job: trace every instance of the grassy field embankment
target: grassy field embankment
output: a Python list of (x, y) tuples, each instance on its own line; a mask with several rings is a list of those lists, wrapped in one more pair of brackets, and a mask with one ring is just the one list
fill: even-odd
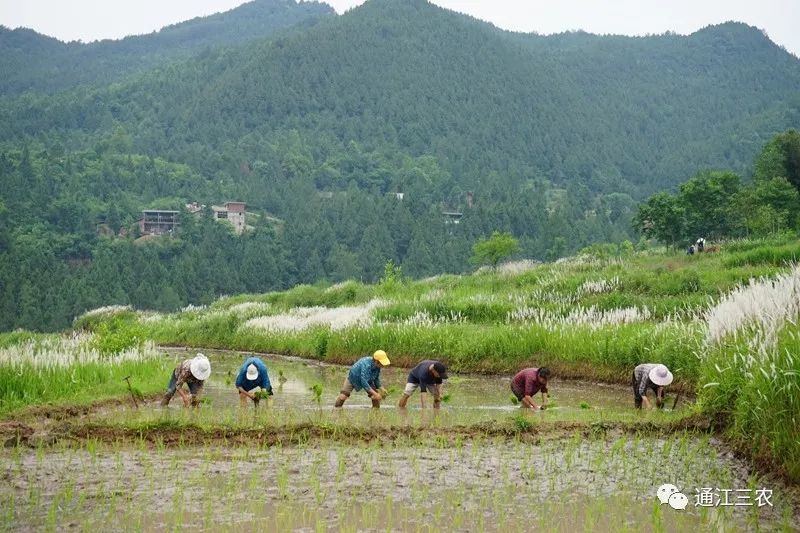
[[(117, 307), (96, 310), (76, 319), (75, 330), (83, 333), (78, 342), (94, 355), (52, 367), (40, 363), (58, 358), (40, 346), (56, 340), (19, 333), (0, 337), (1, 415), (30, 403), (86, 398), (125, 393), (123, 377), (132, 371), (155, 391), (164, 388), (165, 361), (150, 357), (144, 339), (160, 344), (232, 349), (296, 355), (345, 364), (380, 347), (387, 351), (396, 366), (411, 366), (424, 357), (446, 360), (455, 372), (511, 373), (527, 365), (550, 366), (558, 376), (628, 383), (633, 366), (643, 362), (662, 362), (676, 374), (676, 386), (698, 393), (698, 409), (722, 424), (733, 441), (757, 457), (768, 459), (795, 480), (800, 480), (800, 443), (797, 415), (800, 410), (800, 343), (798, 339), (800, 274), (791, 264), (800, 256), (800, 246), (795, 239), (783, 238), (770, 241), (741, 241), (724, 244), (720, 253), (690, 256), (652, 251), (625, 257), (580, 256), (548, 264), (519, 262), (465, 276), (447, 275), (416, 281), (389, 276), (374, 286), (349, 281), (335, 285), (299, 286), (285, 292), (225, 297), (206, 307), (189, 307), (172, 315)], [(79, 348), (59, 351), (79, 354)]]
[(141, 388), (132, 389), (136, 396), (148, 395), (164, 389), (167, 374), (166, 361), (158, 355), (153, 344), (134, 338), (112, 348), (107, 345), (112, 336), (102, 337), (96, 334), (73, 334), (65, 336), (32, 334), (25, 332), (0, 334), (0, 419), (10, 416), (29, 406), (49, 404), (56, 405), (83, 405), (131, 393), (123, 378), (134, 375)]
[[(138, 333), (161, 344), (224, 348), (296, 355), (345, 364), (380, 347), (388, 351), (397, 365), (409, 367), (425, 356), (444, 359), (458, 371), (507, 373), (529, 364), (550, 366), (562, 375), (627, 383), (634, 364), (657, 360), (673, 368), (680, 383), (694, 387), (702, 371), (698, 353), (706, 336), (705, 314), (721, 296), (752, 279), (773, 276), (788, 269), (783, 257), (760, 254), (778, 245), (763, 242), (730, 244), (725, 253), (693, 256), (654, 253), (625, 258), (578, 257), (551, 264), (516, 263), (466, 276), (444, 275), (421, 281), (385, 281), (372, 286), (351, 282), (334, 285), (299, 286), (284, 292), (223, 298), (210, 306), (166, 314), (114, 309), (78, 318), (75, 328), (95, 331), (113, 316), (117, 323), (137, 328)], [(795, 255), (800, 249), (797, 245), (782, 244)]]

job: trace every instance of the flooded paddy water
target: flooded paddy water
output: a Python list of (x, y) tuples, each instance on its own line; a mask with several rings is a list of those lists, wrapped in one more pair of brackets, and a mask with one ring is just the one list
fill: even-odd
[[(210, 401), (194, 412), (180, 408), (179, 397), (165, 410), (152, 401), (137, 409), (130, 406), (102, 409), (76, 422), (86, 434), (81, 438), (65, 438), (47, 446), (6, 448), (0, 455), (0, 529), (31, 530), (51, 529), (160, 531), (187, 528), (255, 527), (264, 531), (495, 531), (538, 529), (550, 531), (703, 531), (798, 530), (795, 493), (776, 481), (758, 477), (713, 437), (699, 432), (626, 432), (624, 423), (641, 421), (668, 422), (682, 416), (680, 406), (676, 412), (634, 412), (628, 388), (554, 380), (550, 387), (555, 409), (524, 415), (510, 402), (509, 377), (453, 376), (446, 390), (452, 397), (439, 414), (420, 411), (416, 394), (407, 413), (394, 408), (406, 379), (406, 369), (388, 369), (383, 375), (386, 386), (398, 388), (379, 411), (373, 410), (364, 394), (354, 394), (344, 410), (335, 413), (331, 406), (346, 375), (346, 368), (284, 358), (265, 358), (276, 393), (272, 405), (241, 410), (232, 383), (243, 356), (206, 351), (215, 370), (205, 392)], [(696, 497), (705, 488), (731, 492), (730, 502), (746, 503), (739, 497), (749, 493), (752, 505), (696, 506)], [(689, 503), (685, 510), (675, 510), (656, 499), (656, 491), (662, 483), (672, 483), (687, 495)], [(269, 434), (322, 427), (327, 434), (280, 441), (268, 439)], [(770, 505), (759, 506), (755, 496), (760, 489), (771, 489)], [(214, 436), (202, 444), (191, 440), (193, 432)], [(163, 438), (172, 431), (181, 433), (187, 444)], [(309, 389), (315, 384), (323, 386), (319, 405)], [(133, 429), (117, 440), (113, 429)], [(357, 428), (370, 438), (361, 439), (347, 429)], [(158, 431), (158, 438), (147, 438), (147, 431)], [(170, 353), (178, 361), (185, 352)]]
[[(289, 412), (292, 419), (309, 415), (318, 420), (320, 405), (328, 416), (348, 372), (348, 367), (279, 356), (262, 356), (266, 363), (275, 394), (271, 401), (271, 411), (277, 416)], [(510, 376), (451, 374), (444, 391), (446, 397), (439, 417), (440, 423), (475, 423), (499, 420), (510, 414), (519, 414), (520, 408), (511, 401)], [(556, 378), (551, 380), (549, 401), (552, 407), (536, 420), (571, 420), (642, 419), (631, 408), (633, 401), (629, 387), (573, 381), (561, 381)], [(205, 354), (210, 357), (213, 367), (212, 376), (205, 386), (204, 395), (217, 412), (238, 411), (239, 401), (233, 384), (239, 368), (247, 354), (205, 350)], [(382, 385), (390, 391), (390, 395), (382, 404), (385, 421), (403, 421), (402, 415), (393, 413), (404, 388), (409, 370), (390, 366), (381, 372)], [(369, 414), (359, 415), (355, 412), (371, 408), (371, 402), (364, 392), (354, 392), (343, 408), (352, 423)], [(191, 357), (196, 352), (170, 348), (169, 353), (178, 362), (184, 357)], [(410, 413), (420, 408), (418, 391), (408, 403)], [(319, 405), (310, 390), (313, 385), (320, 385), (322, 392)], [(179, 410), (180, 400), (176, 395), (171, 406)], [(427, 398), (428, 406), (432, 405), (432, 398)], [(688, 405), (684, 399), (680, 406)]]

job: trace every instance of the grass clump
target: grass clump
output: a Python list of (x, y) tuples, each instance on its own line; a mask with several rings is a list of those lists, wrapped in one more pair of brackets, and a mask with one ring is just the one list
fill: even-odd
[(524, 414), (517, 414), (512, 419), (513, 425), (518, 432), (524, 433), (530, 431), (533, 426), (533, 423), (529, 417)]
[(797, 437), (800, 426), (797, 416), (800, 411), (800, 295), (800, 267), (795, 267), (792, 271), (777, 278), (763, 279), (729, 295), (709, 311), (709, 331), (701, 354), (702, 364), (699, 385), (699, 405), (704, 412), (720, 421), (727, 429), (727, 433), (739, 447), (756, 457), (774, 462), (795, 482), (800, 481), (800, 441)]
[(69, 337), (45, 336), (33, 338), (15, 345), (0, 348), (0, 416), (6, 416), (26, 406), (47, 403), (87, 403), (111, 396), (126, 396), (130, 394), (124, 378), (129, 376), (136, 385), (134, 389), (142, 395), (163, 390), (168, 372), (168, 362), (157, 353), (153, 345), (149, 344), (113, 353), (102, 352), (96, 348), (97, 342), (95, 336), (85, 334)]

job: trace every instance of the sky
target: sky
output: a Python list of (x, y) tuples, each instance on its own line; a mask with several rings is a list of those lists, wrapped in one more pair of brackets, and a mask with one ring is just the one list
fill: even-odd
[[(732, 20), (744, 22), (765, 30), (773, 41), (800, 58), (800, 0), (433, 0), (435, 4), (488, 21), (503, 29), (544, 34), (580, 29), (591, 33), (635, 35), (656, 34), (671, 31), (682, 34), (688, 34), (708, 25)], [(13, 28), (23, 26), (66, 41), (79, 40), (90, 41), (108, 38), (117, 39), (127, 35), (149, 33), (164, 26), (192, 18), (228, 10), (242, 4), (244, 0), (0, 0), (0, 24)], [(329, 0), (339, 14), (359, 4), (364, 0)]]

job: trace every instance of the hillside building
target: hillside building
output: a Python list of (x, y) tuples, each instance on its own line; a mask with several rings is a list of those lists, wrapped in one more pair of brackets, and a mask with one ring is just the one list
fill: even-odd
[(179, 211), (161, 210), (142, 210), (142, 217), (139, 221), (139, 227), (141, 235), (157, 235), (172, 234), (175, 229), (179, 226)]
[(246, 220), (246, 202), (227, 202), (222, 206), (212, 206), (213, 215), (215, 220), (226, 220), (232, 225), (236, 234), (241, 234), (247, 229)]

